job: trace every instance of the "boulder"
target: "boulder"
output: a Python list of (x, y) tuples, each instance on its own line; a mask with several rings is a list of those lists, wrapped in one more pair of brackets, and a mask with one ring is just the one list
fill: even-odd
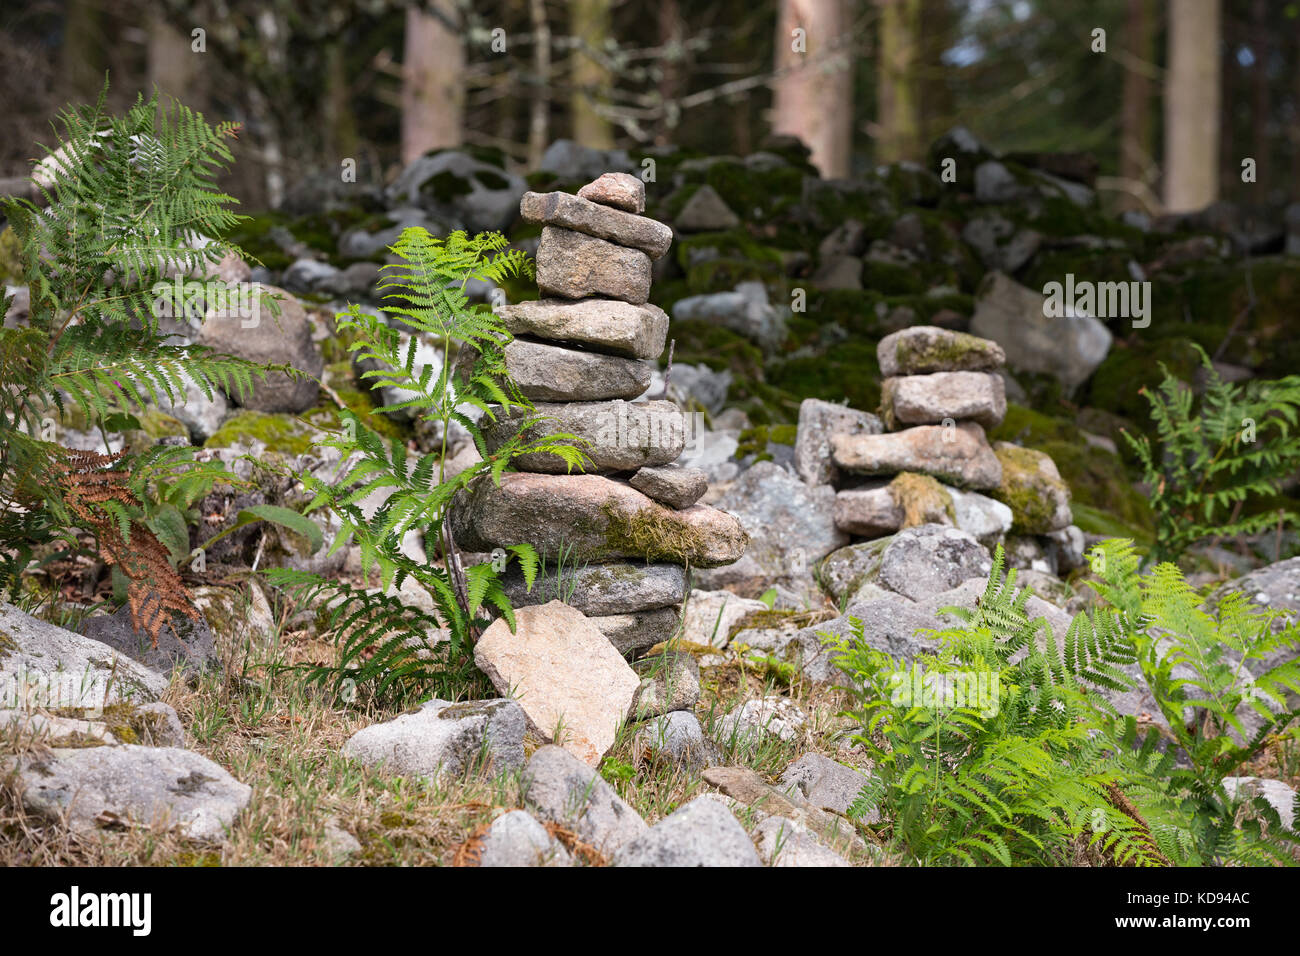
[(977, 293), (976, 310), (971, 322), (971, 332), (995, 341), (1005, 350), (1008, 362), (1016, 370), (1053, 376), (1069, 391), (1087, 380), (1107, 356), (1113, 337), (1103, 322), (1091, 316), (1084, 315), (1052, 317), (1046, 314), (1044, 295), (1020, 285), (1002, 273), (995, 272), (986, 276)]
[(523, 772), (521, 784), (526, 809), (542, 821), (558, 824), (574, 831), (583, 842), (606, 854), (612, 853), (647, 832), (647, 824), (595, 770), (560, 746), (542, 746), (534, 753)]
[(753, 831), (759, 856), (765, 865), (776, 867), (848, 867), (852, 865), (839, 854), (822, 844), (804, 827), (791, 820), (777, 816), (769, 816), (760, 822)]
[[(798, 791), (805, 801), (815, 807), (846, 816), (850, 806), (870, 782), (870, 778), (862, 773), (818, 753), (807, 753), (789, 766), (778, 779), (781, 786)], [(877, 812), (874, 819), (865, 822), (878, 822), (879, 816)]]
[(728, 328), (771, 351), (778, 350), (787, 337), (787, 319), (789, 312), (770, 303), (764, 282), (754, 280), (739, 283), (734, 291), (715, 292), (686, 297), (674, 303), (671, 310), (675, 321), (699, 321)]
[(721, 231), (736, 228), (741, 224), (739, 217), (729, 208), (721, 197), (711, 186), (701, 185), (695, 190), (682, 207), (674, 222), (675, 227), (683, 233)]
[(595, 296), (619, 299), (634, 304), (646, 303), (651, 283), (651, 260), (645, 253), (616, 245), (607, 241), (555, 226), (545, 226), (536, 257), (537, 284), (543, 296), (556, 296), (569, 299), (580, 299)]
[(437, 216), (451, 219), (471, 233), (508, 228), (516, 218), (520, 199), (527, 187), (522, 177), (456, 149), (443, 149), (417, 158), (407, 165), (386, 191), (389, 204), (416, 206)]
[[(274, 287), (254, 283), (251, 291), (253, 307), (248, 315), (241, 315), (242, 309), (211, 310), (205, 317), (197, 343), (220, 353), (225, 353), (257, 363), (285, 365), (304, 374), (293, 377), (283, 372), (268, 373), (265, 378), (254, 376), (250, 395), (229, 394), (231, 398), (247, 409), (265, 412), (301, 413), (317, 404), (320, 379), (324, 370), (323, 358), (313, 339), (313, 326), (301, 304), (290, 294)], [(277, 299), (279, 314), (275, 315), (267, 297)]]
[(384, 771), (397, 775), (430, 779), (462, 777), (483, 763), (494, 773), (519, 768), (524, 761), (525, 716), (518, 703), (510, 700), (491, 700), (456, 703), (435, 699), (390, 721), (372, 725), (357, 732), (344, 745), (343, 754), (370, 767), (382, 767)]
[(712, 733), (713, 738), (725, 746), (731, 743), (754, 739), (769, 734), (785, 741), (793, 740), (799, 735), (808, 718), (795, 702), (787, 698), (774, 695), (745, 701), (730, 711), (719, 720)]
[(487, 832), (479, 839), (478, 866), (483, 867), (560, 867), (572, 865), (572, 858), (566, 848), (535, 819), (522, 809), (504, 813), (491, 823)]
[(26, 810), (59, 821), (65, 821), (73, 831), (84, 832), (103, 826), (122, 824), (173, 829), (190, 840), (221, 842), (251, 798), (251, 788), (235, 780), (226, 770), (201, 755), (179, 748), (121, 745), (59, 749), (25, 755), (0, 766), (5, 772), (16, 774), (16, 791)]
[(727, 808), (715, 797), (704, 795), (691, 800), (657, 823), (645, 833), (623, 846), (614, 856), (613, 865), (628, 867), (711, 867), (760, 866), (761, 862), (747, 833)]
[(26, 707), (65, 708), (97, 708), (121, 702), (151, 703), (164, 693), (169, 683), (168, 677), (141, 664), (110, 646), (33, 617), (10, 605), (0, 603), (0, 707), (22, 709)]
[(728, 588), (754, 598), (774, 584), (785, 583), (796, 587), (808, 578), (812, 565), (830, 552), (848, 543), (848, 537), (834, 525), (835, 492), (827, 486), (809, 486), (792, 473), (769, 461), (762, 461), (745, 471), (718, 502), (718, 507), (738, 518), (749, 538), (748, 546), (735, 562), (718, 570), (702, 572), (699, 576), (701, 587), (709, 589)]
[(530, 725), (546, 742), (557, 742), (594, 767), (613, 744), (620, 726), (627, 718), (640, 680), (600, 630), (580, 612), (555, 600), (545, 605), (517, 609), (515, 633), (504, 619), (496, 620), (481, 636), (473, 651), (475, 662), (501, 694), (516, 694)]

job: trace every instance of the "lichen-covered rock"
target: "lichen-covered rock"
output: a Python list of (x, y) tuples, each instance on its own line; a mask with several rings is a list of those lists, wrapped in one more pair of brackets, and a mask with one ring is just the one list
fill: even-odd
[(788, 698), (773, 695), (757, 699), (747, 700), (726, 714), (713, 729), (712, 738), (725, 745), (770, 734), (784, 741), (794, 740), (809, 718), (796, 703)]
[(626, 212), (563, 192), (538, 193), (528, 192), (522, 198), (520, 206), (521, 217), (526, 222), (567, 229), (610, 242), (622, 247), (640, 250), (653, 260), (662, 257), (672, 244), (672, 230), (667, 226), (651, 218)]
[(804, 827), (794, 821), (778, 816), (769, 816), (760, 822), (754, 829), (759, 856), (764, 864), (773, 867), (850, 867), (850, 863), (837, 853), (821, 843)]
[(1065, 528), (1072, 522), (1069, 486), (1062, 480), (1051, 457), (1042, 452), (999, 441), (993, 448), (1002, 468), (1002, 479), (993, 496), (1007, 505), (1013, 513), (1013, 531), (1026, 534), (1043, 534)]
[(33, 617), (10, 605), (0, 603), (0, 707), (96, 708), (120, 702), (146, 703), (155, 700), (168, 688), (168, 677), (141, 664), (110, 646)]
[(556, 296), (568, 299), (580, 299), (597, 296), (619, 299), (634, 304), (646, 303), (651, 283), (651, 259), (639, 250), (625, 248), (607, 241), (553, 226), (545, 226), (536, 257), (537, 284), (543, 296)]
[(524, 761), (523, 740), (526, 728), (524, 713), (516, 702), (504, 699), (455, 703), (434, 699), (390, 721), (372, 725), (357, 732), (343, 746), (344, 755), (392, 774), (433, 779), (443, 776), (457, 778), (478, 767), (497, 773), (521, 767)]
[(903, 595), (914, 600), (951, 589), (969, 578), (986, 576), (991, 568), (991, 558), (988, 551), (971, 535), (956, 528), (933, 524), (904, 529), (893, 536), (861, 545), (853, 545), (829, 555), (819, 570), (821, 580), (836, 601), (852, 601), (879, 595), (880, 589)]
[[(630, 402), (616, 401), (566, 403), (536, 402), (531, 413), (517, 412), (500, 416), (493, 422), (483, 421), (484, 439), (490, 451), (495, 451), (516, 433), (523, 417), (540, 416), (544, 419), (525, 433), (526, 440), (535, 441), (552, 434), (573, 434), (588, 462), (585, 473), (601, 473), (664, 466), (676, 461), (686, 447), (687, 427), (681, 408), (669, 401)], [(516, 456), (514, 465), (524, 471), (559, 474), (568, 473), (568, 466), (561, 457), (549, 453), (531, 453)]]
[(838, 480), (839, 474), (832, 459), (831, 439), (835, 435), (879, 434), (884, 430), (881, 421), (873, 414), (830, 402), (810, 398), (803, 400), (800, 406), (794, 454), (794, 467), (801, 479), (810, 485), (831, 484)]
[(565, 550), (573, 561), (601, 561), (625, 557), (710, 568), (734, 562), (742, 555), (749, 540), (739, 520), (724, 512), (699, 504), (681, 511), (665, 508), (629, 486), (595, 475), (548, 475), (517, 473), (502, 475), (500, 486), (484, 481), (473, 495), (458, 501), (451, 518), (456, 542), (467, 551), (483, 552), (520, 543), (531, 543), (540, 553), (553, 557)]
[(683, 611), (682, 640), (689, 643), (723, 648), (727, 645), (731, 632), (752, 616), (768, 610), (767, 604), (755, 599), (740, 597), (727, 590), (706, 591), (697, 589), (692, 591)]
[(515, 694), (531, 728), (547, 741), (558, 743), (594, 767), (614, 743), (618, 730), (627, 717), (641, 680), (598, 628), (580, 612), (555, 600), (543, 606), (518, 608), (514, 633), (504, 619), (497, 620), (482, 634), (474, 648), (474, 661), (501, 694)]
[[(817, 753), (807, 753), (786, 768), (779, 779), (780, 786), (797, 790), (809, 804), (818, 808), (846, 815), (851, 805), (870, 781), (869, 776)], [(877, 811), (874, 820), (868, 819), (864, 822), (876, 822), (880, 819)]]
[(598, 351), (630, 358), (655, 359), (663, 352), (669, 321), (667, 314), (656, 306), (649, 304), (635, 305), (617, 300), (601, 299), (542, 299), (500, 306), (497, 311), (507, 329), (515, 335), (531, 335), (554, 341), (577, 343)]
[(947, 420), (971, 420), (991, 429), (1001, 423), (1006, 413), (1005, 383), (1001, 376), (995, 373), (959, 371), (892, 377), (882, 383), (881, 415), (890, 429), (908, 425), (939, 424)]
[(949, 371), (995, 371), (1005, 363), (1004, 350), (997, 342), (964, 333), (933, 326), (914, 326), (890, 334), (881, 339), (877, 347), (877, 354), (882, 376), (888, 377), (927, 374)]
[(728, 566), (699, 574), (700, 587), (709, 589), (728, 588), (750, 597), (756, 597), (774, 584), (783, 583), (798, 587), (810, 579), (810, 568), (825, 555), (848, 542), (847, 536), (834, 525), (835, 493), (828, 486), (809, 486), (792, 473), (768, 460), (749, 467), (718, 502), (718, 508), (739, 518), (750, 539), (742, 557)]
[(57, 820), (65, 820), (74, 831), (84, 832), (121, 823), (173, 829), (191, 840), (221, 841), (251, 797), (251, 788), (237, 781), (219, 765), (191, 751), (174, 748), (120, 745), (55, 750), (15, 758), (0, 769), (16, 774), (16, 790), (26, 810)]
[(115, 612), (87, 619), (82, 626), (84, 636), (114, 648), (153, 670), (168, 674), (177, 667), (190, 676), (221, 668), (221, 663), (212, 628), (202, 615), (198, 620), (176, 616), (163, 628), (155, 644), (147, 633), (137, 632), (132, 623), (129, 606), (124, 605)]
[(542, 604), (558, 599), (589, 617), (637, 612), (681, 604), (686, 594), (686, 573), (681, 565), (615, 562), (557, 569), (549, 565), (537, 575), (532, 590), (528, 591), (522, 572), (513, 566), (501, 576), (503, 588), (514, 607)]
[(522, 776), (521, 787), (526, 808), (542, 821), (559, 824), (573, 830), (583, 841), (603, 853), (610, 854), (648, 831), (646, 823), (629, 804), (621, 798), (596, 770), (559, 746), (542, 746), (531, 757)]
[(1001, 481), (1001, 467), (980, 426), (972, 421), (950, 425), (919, 425), (899, 432), (876, 435), (834, 435), (831, 440), (833, 463), (846, 471), (867, 475), (893, 475), (903, 471), (927, 474), (962, 487), (978, 490), (990, 490), (998, 487)]

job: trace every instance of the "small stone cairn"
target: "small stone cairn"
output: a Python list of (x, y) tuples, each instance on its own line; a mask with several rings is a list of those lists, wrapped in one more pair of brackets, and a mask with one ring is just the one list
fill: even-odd
[[(664, 311), (648, 303), (652, 261), (665, 255), (672, 242), (672, 229), (645, 215), (645, 184), (632, 174), (606, 173), (574, 194), (526, 192), (520, 206), (523, 219), (543, 226), (535, 263), (542, 299), (503, 306), (498, 311), (514, 339), (504, 350), (508, 372), (545, 421), (533, 427), (532, 437), (565, 432), (582, 438), (589, 462), (583, 473), (567, 473), (564, 460), (548, 454), (522, 456), (498, 486), (484, 480), (453, 508), (452, 529), (460, 548), (485, 553), (523, 542), (531, 543), (547, 561), (546, 573), (528, 593), (517, 570), (504, 575), (505, 588), (515, 606), (542, 604), (557, 598), (588, 616), (623, 654), (635, 653), (667, 639), (674, 632), (686, 591), (685, 566), (716, 567), (737, 561), (748, 539), (736, 517), (697, 502), (708, 488), (704, 472), (675, 465), (689, 436), (684, 412), (670, 401), (644, 400), (656, 360), (664, 350), (669, 321)], [(519, 429), (520, 417), (503, 416), (484, 433), (493, 451)], [(474, 353), (466, 348), (457, 362), (471, 362)]]
[(878, 359), (883, 377), (880, 417), (814, 400), (806, 401), (801, 408), (795, 466), (807, 483), (836, 485), (835, 524), (844, 533), (874, 539), (920, 523), (954, 524), (989, 545), (1010, 531), (1023, 535), (1046, 535), (1064, 530), (1071, 522), (1069, 491), (1049, 456), (1005, 441), (990, 445), (985, 430), (1000, 425), (1006, 413), (1005, 385), (997, 370), (1006, 362), (1002, 347), (990, 340), (933, 326), (916, 326), (885, 336), (878, 345)]

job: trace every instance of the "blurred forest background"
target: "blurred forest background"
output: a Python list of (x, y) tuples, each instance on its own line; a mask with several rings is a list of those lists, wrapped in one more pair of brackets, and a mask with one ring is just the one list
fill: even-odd
[[(1199, 208), (1219, 198), (1268, 207), (1300, 197), (1300, 3), (1276, 0), (504, 0), (18, 0), (0, 13), (0, 79), (6, 98), (7, 134), (0, 143), (0, 176), (25, 176), (58, 106), (95, 98), (108, 71), (114, 109), (155, 84), (211, 116), (243, 123), (232, 190), (249, 210), (276, 206), (291, 184), (355, 158), (358, 180), (376, 185), (391, 180), (404, 163), (432, 148), (460, 145), (499, 150), (513, 167), (534, 168), (548, 143), (563, 136), (593, 147), (675, 144), (716, 153), (748, 154), (771, 132), (796, 133), (809, 144), (822, 175), (845, 178), (876, 163), (924, 158), (925, 145), (958, 121), (1001, 151), (1087, 151), (1099, 160), (1099, 191), (1108, 206), (1156, 213)], [(1247, 156), (1256, 161), (1258, 184), (1243, 184), (1240, 165)], [(806, 30), (807, 57), (792, 51), (795, 28)]]

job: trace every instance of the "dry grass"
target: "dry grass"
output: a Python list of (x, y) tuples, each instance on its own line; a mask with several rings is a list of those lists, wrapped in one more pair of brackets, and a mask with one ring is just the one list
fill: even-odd
[[(253, 790), (251, 803), (221, 846), (194, 844), (166, 831), (132, 828), (73, 835), (61, 824), (25, 814), (11, 790), (0, 790), (0, 865), (270, 865), (473, 865), (477, 837), (498, 813), (521, 806), (519, 773), (438, 783), (380, 775), (340, 755), (344, 742), (361, 727), (396, 716), (404, 707), (344, 706), (330, 691), (306, 685), (299, 674), (282, 668), (327, 659), (333, 648), (304, 631), (287, 630), (285, 612), (275, 639), (264, 647), (221, 647), (225, 677), (210, 674), (191, 684), (175, 675), (165, 699), (179, 712), (191, 749), (217, 762)], [(704, 671), (704, 690), (697, 712), (706, 729), (741, 700), (773, 693), (789, 697), (810, 716), (795, 740), (781, 741), (773, 735), (725, 742), (725, 762), (751, 767), (770, 781), (804, 752), (819, 752), (851, 764), (861, 757), (841, 746), (852, 726), (837, 714), (847, 703), (836, 692), (787, 677), (763, 665), (734, 662)], [(601, 766), (602, 774), (650, 823), (694, 797), (713, 790), (696, 773), (635, 753), (635, 727), (626, 727)], [(600, 865), (604, 859), (558, 828), (556, 834), (583, 863)], [(361, 848), (345, 855), (337, 850), (338, 830), (353, 836)], [(0, 735), (0, 758), (14, 752), (14, 742)]]

